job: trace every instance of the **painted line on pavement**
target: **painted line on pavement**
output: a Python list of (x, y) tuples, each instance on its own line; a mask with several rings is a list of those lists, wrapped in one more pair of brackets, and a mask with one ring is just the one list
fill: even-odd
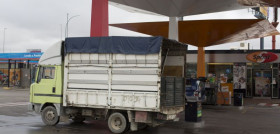
[(258, 106), (265, 106), (272, 107), (276, 107), (280, 106), (280, 104), (276, 104), (266, 103), (259, 103)]
[(271, 106), (275, 107), (280, 105), (278, 104), (272, 104)]
[(18, 102), (14, 103), (4, 103), (0, 104), (0, 107), (5, 107), (18, 106), (27, 105), (31, 102)]
[(265, 103), (260, 103), (257, 105), (261, 106), (265, 106), (267, 104)]

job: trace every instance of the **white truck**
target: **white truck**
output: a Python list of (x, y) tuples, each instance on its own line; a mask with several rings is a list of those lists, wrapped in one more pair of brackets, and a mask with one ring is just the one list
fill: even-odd
[(55, 125), (60, 121), (68, 122), (70, 118), (75, 122), (82, 122), (87, 118), (108, 120), (109, 129), (114, 133), (123, 133), (129, 129), (135, 131), (143, 125), (155, 126), (165, 121), (171, 121), (176, 119), (178, 114), (184, 110), (185, 93), (184, 70), (187, 45), (160, 37), (82, 37), (80, 38), (68, 38), (63, 42), (59, 42), (48, 49), (40, 58), (35, 81), (31, 86), (30, 91), (30, 104), (29, 108), (41, 114), (43, 122), (47, 125)]

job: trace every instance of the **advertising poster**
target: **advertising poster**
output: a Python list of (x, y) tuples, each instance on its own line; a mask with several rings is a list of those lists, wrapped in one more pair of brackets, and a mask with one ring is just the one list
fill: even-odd
[(255, 80), (256, 81), (255, 86), (255, 94), (262, 97), (265, 96), (270, 96), (270, 80), (269, 78), (261, 77), (256, 77)]
[(246, 77), (247, 79), (246, 74), (247, 72), (246, 63), (235, 63), (233, 67), (233, 82), (234, 86), (233, 84), (234, 89), (246, 89), (246, 80), (247, 82)]
[[(10, 69), (10, 76), (9, 81), (11, 85), (19, 85), (20, 79), (20, 69)], [(8, 82), (8, 69), (0, 69), (0, 84), (7, 84)]]

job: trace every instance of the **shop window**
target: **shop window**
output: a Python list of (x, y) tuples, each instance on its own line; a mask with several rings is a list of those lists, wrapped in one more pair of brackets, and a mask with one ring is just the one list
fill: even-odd
[(273, 63), (273, 68), (278, 68), (278, 64), (277, 63)]
[(19, 63), (18, 66), (18, 68), (24, 68), (24, 64), (23, 63)]
[(247, 67), (248, 68), (252, 68), (253, 64), (251, 63), (246, 63)]
[(217, 78), (219, 78), (222, 83), (232, 83), (233, 79), (233, 65), (229, 64), (208, 64), (208, 76), (213, 76)]
[[(247, 91), (246, 89), (247, 93), (246, 91), (246, 97), (252, 97), (253, 93), (252, 95), (253, 92), (253, 88), (252, 86), (253, 80), (252, 73), (252, 69), (250, 68), (247, 68), (247, 89), (246, 87)], [(248, 63), (247, 66), (248, 67)]]
[(197, 64), (188, 63), (186, 66), (186, 78), (197, 78)]
[(279, 98), (279, 92), (278, 85), (279, 87), (278, 83), (279, 77), (279, 72), (278, 68), (273, 68), (273, 71), (272, 76), (273, 74), (272, 79), (272, 98)]
[(253, 63), (253, 69), (256, 70), (269, 69), (271, 69), (273, 65), (270, 63)]

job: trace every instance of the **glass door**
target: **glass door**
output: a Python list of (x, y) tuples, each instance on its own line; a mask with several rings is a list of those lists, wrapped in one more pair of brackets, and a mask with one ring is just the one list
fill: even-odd
[(247, 84), (246, 97), (253, 97), (253, 82), (252, 73), (252, 69), (250, 66), (249, 68), (247, 64)]
[(272, 77), (272, 98), (279, 98), (279, 90), (278, 85), (279, 87), (278, 83), (279, 79), (279, 75), (278, 68), (273, 68), (272, 73), (273, 74)]
[(254, 83), (254, 96), (257, 97), (271, 97), (272, 79), (272, 71), (270, 70), (255, 70), (253, 71)]

